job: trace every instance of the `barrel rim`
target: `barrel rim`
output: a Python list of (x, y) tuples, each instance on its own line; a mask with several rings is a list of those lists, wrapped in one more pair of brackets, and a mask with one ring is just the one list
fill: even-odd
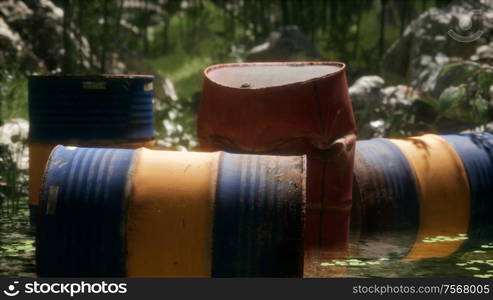
[[(334, 61), (285, 61), (283, 62), (255, 62), (233, 63), (217, 64), (209, 66), (203, 71), (204, 77), (207, 81), (222, 88), (234, 90), (248, 91), (252, 91), (273, 90), (289, 86), (293, 86), (300, 85), (337, 76), (345, 72), (346, 68), (345, 63)], [(340, 68), (336, 71), (331, 73), (328, 73), (322, 76), (311, 78), (307, 80), (284, 84), (267, 87), (255, 88), (249, 88), (233, 87), (225, 85), (211, 79), (208, 75), (209, 72), (220, 68), (238, 67), (255, 66), (301, 66), (304, 65), (311, 66), (315, 65), (332, 66), (336, 66)]]
[(66, 74), (42, 74), (40, 75), (30, 75), (26, 77), (30, 80), (56, 79), (79, 79), (83, 80), (85, 79), (90, 80), (113, 79), (154, 79), (155, 77), (154, 75), (144, 74), (90, 74), (86, 75)]
[(29, 203), (41, 208), (44, 203), (42, 195), (45, 193), (45, 185), (47, 177), (47, 173), (46, 172), (48, 167), (53, 159), (53, 156), (56, 154), (54, 153), (60, 150), (60, 149), (64, 149), (67, 147), (61, 144), (56, 144), (51, 151), (49, 155), (45, 164), (41, 180), (37, 202), (37, 204), (31, 203)]

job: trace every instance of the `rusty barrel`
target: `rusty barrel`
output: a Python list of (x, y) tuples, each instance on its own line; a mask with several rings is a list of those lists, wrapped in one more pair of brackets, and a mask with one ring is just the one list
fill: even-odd
[(493, 242), (493, 135), (489, 133), (483, 132), (481, 133), (476, 133), (456, 135), (444, 135), (443, 138), (453, 145), (460, 157), (467, 173), (470, 190), (471, 210), (468, 234), (468, 238), (462, 246), (462, 250), (480, 249), (482, 245)]
[(57, 144), (99, 147), (108, 146), (122, 148), (136, 148), (144, 146), (150, 146), (154, 144), (152, 89), (153, 76), (139, 75), (118, 75), (72, 76), (50, 75), (46, 76), (31, 76), (28, 83), (29, 99), (29, 120), (30, 124), (29, 137), (30, 162), (29, 171), (29, 204), (32, 209), (32, 217), (35, 217), (35, 208), (38, 202), (42, 176), (49, 154)]
[[(360, 243), (365, 239), (369, 249), (361, 246), (356, 256), (373, 257), (391, 256), (408, 260), (435, 257), (446, 257), (461, 249), (467, 237), (470, 221), (471, 201), (468, 177), (460, 156), (446, 139), (437, 135), (428, 134), (423, 136), (400, 139), (380, 139), (358, 142), (356, 146), (355, 187), (355, 211), (359, 209), (361, 213), (353, 212), (353, 216), (359, 217), (361, 230)], [(366, 230), (370, 231), (373, 235), (366, 233)]]
[(289, 155), (307, 154), (307, 209), (305, 237), (306, 268), (317, 268), (319, 260), (343, 255), (347, 252), (349, 224), (355, 133), (355, 123), (348, 91), (344, 64), (335, 62), (288, 62), (284, 63), (245, 63), (214, 65), (207, 68), (204, 72), (205, 77), (198, 115), (198, 135), (201, 149), (209, 151), (220, 150), (238, 153), (247, 153)]
[(204, 153), (159, 151), (142, 148), (136, 150), (68, 147), (58, 146), (53, 151), (48, 162), (41, 194), (40, 211), (37, 229), (37, 266), (39, 276), (72, 277), (255, 277), (302, 277), (303, 267), (303, 233), (305, 197), (306, 162), (303, 156), (269, 156), (229, 154), (224, 152)]
[(352, 233), (355, 237), (355, 251), (352, 255), (362, 258), (378, 258), (392, 255), (396, 257), (404, 257), (414, 244), (419, 226), (419, 192), (415, 176), (411, 167), (405, 156), (394, 143), (386, 139), (376, 139), (356, 142), (356, 153), (355, 151), (353, 206), (351, 219)]

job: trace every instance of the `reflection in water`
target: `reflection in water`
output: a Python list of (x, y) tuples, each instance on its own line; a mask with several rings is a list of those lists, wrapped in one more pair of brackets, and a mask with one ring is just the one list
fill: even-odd
[[(493, 278), (493, 239), (488, 241), (477, 241), (477, 247), (469, 247), (462, 249), (447, 257), (441, 258), (434, 257), (434, 253), (427, 253), (426, 258), (411, 260), (403, 259), (409, 250), (408, 237), (402, 233), (388, 233), (362, 239), (353, 237), (350, 247), (350, 253), (347, 258), (306, 262), (310, 264), (317, 264), (319, 268), (311, 268), (311, 272), (305, 272), (305, 277), (464, 277)], [(466, 241), (468, 238), (466, 234), (460, 234), (456, 236), (436, 236), (424, 238), (423, 242), (428, 243), (446, 244), (448, 242)]]
[[(362, 239), (353, 232), (352, 241), (350, 245), (350, 254), (345, 258), (322, 260), (306, 260), (305, 265), (313, 268), (306, 268), (305, 277), (464, 277), (493, 278), (493, 237), (489, 240), (477, 241), (473, 246), (459, 251), (448, 257), (442, 258), (432, 258), (434, 253), (430, 253), (430, 258), (406, 261), (401, 258), (405, 256), (409, 239), (408, 234), (402, 232), (373, 234), (375, 236)], [(22, 207), (19, 215), (13, 219), (0, 218), (0, 276), (12, 276), (35, 277), (34, 254), (34, 237), (29, 227), (27, 207)], [(426, 238), (438, 244), (447, 243), (441, 236)], [(460, 238), (470, 242), (465, 235), (459, 235), (455, 237), (446, 237), (452, 239)]]
[(467, 240), (468, 239), (467, 234), (461, 233), (463, 234), (458, 234), (458, 235), (454, 237), (442, 236), (426, 237), (421, 241), (425, 243), (444, 242), (454, 242), (458, 241)]

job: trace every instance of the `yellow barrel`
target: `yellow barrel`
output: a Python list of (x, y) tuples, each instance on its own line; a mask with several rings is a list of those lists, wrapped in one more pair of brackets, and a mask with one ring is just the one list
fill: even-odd
[(415, 242), (405, 259), (417, 259), (431, 257), (446, 257), (458, 250), (468, 232), (470, 212), (470, 193), (467, 175), (463, 163), (451, 144), (441, 137), (436, 135), (428, 134), (423, 136), (404, 139), (392, 139), (391, 141), (403, 152), (415, 174), (419, 191), (420, 209), (419, 227)]
[(142, 148), (136, 150), (66, 147), (58, 146), (51, 154), (44, 177), (37, 234), (37, 263), (39, 276), (72, 277), (239, 277), (295, 277), (303, 275), (303, 233), (305, 209), (305, 193), (306, 163), (304, 156), (270, 156), (230, 154), (221, 152), (206, 153), (159, 151)]

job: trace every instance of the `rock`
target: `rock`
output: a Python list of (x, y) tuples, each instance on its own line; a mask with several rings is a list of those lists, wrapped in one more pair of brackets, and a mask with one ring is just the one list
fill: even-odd
[[(413, 86), (424, 92), (428, 92), (434, 89), (436, 79), (443, 66), (459, 58), (468, 58), (475, 53), (477, 47), (484, 44), (493, 31), (493, 8), (475, 1), (454, 2), (445, 8), (432, 8), (422, 14), (407, 27), (402, 37), (393, 44), (384, 55), (382, 62), (382, 68), (386, 79), (389, 83), (408, 82)], [(473, 10), (481, 10), (482, 16), (481, 20), (476, 17), (473, 30), (484, 30), (479, 39), (467, 43), (458, 41), (449, 36), (449, 30), (459, 31), (455, 24), (459, 24), (461, 20), (471, 20)]]
[[(3, 0), (0, 6), (0, 15), (14, 34), (20, 37), (25, 52), (23, 59), (20, 63), (26, 68), (22, 69), (33, 71), (37, 71), (41, 68), (51, 71), (59, 71), (64, 54), (63, 35), (63, 10), (59, 7), (55, 5), (53, 1), (47, 0)], [(76, 34), (70, 31), (69, 36), (73, 48), (77, 49), (79, 64), (88, 70), (90, 66), (89, 58), (90, 52), (89, 43), (85, 37)]]
[(396, 122), (402, 122), (397, 118), (393, 118), (394, 115), (399, 116), (412, 113), (414, 101), (421, 96), (418, 91), (409, 86), (401, 85), (384, 87), (385, 82), (381, 77), (375, 76), (363, 76), (355, 81), (355, 83), (348, 89), (352, 100), (355, 117), (358, 125), (358, 138), (365, 139), (387, 136), (392, 128), (396, 127)]
[(483, 45), (477, 48), (474, 55), (472, 55), (470, 59), (475, 62), (489, 64), (489, 65), (493, 65), (493, 42), (492, 42), (487, 45)]
[[(437, 79), (437, 82), (432, 94), (435, 97), (443, 98), (446, 90), (455, 87), (463, 87), (466, 100), (470, 103), (480, 99), (493, 109), (493, 66), (468, 61), (464, 61), (445, 66)], [(469, 106), (466, 110), (474, 108)]]
[(15, 56), (17, 52), (22, 51), (23, 47), (22, 41), (17, 33), (13, 32), (7, 23), (0, 17), (0, 62), (4, 62), (13, 56)]
[(409, 86), (403, 85), (399, 85), (395, 86), (390, 86), (382, 89), (383, 99), (382, 103), (386, 107), (393, 110), (398, 108), (400, 106), (404, 106), (408, 107), (412, 105), (415, 99), (421, 97), (418, 91)]
[(356, 80), (353, 85), (349, 87), (349, 93), (351, 97), (353, 104), (353, 108), (357, 109), (360, 107), (367, 106), (368, 102), (372, 103), (381, 101), (382, 97), (381, 89), (385, 83), (384, 79), (378, 76), (363, 76)]
[(353, 104), (353, 108), (358, 127), (358, 138), (367, 139), (382, 134), (381, 129), (383, 121), (375, 123), (375, 118), (380, 117), (379, 109), (382, 105), (383, 97), (382, 88), (386, 82), (381, 77), (377, 76), (363, 76), (356, 80), (353, 85), (349, 87), (349, 93)]
[(33, 16), (33, 12), (23, 1), (17, 0), (3, 0), (0, 6), (0, 13), (6, 21), (8, 23), (14, 23), (20, 21), (25, 20)]
[(436, 81), (434, 88), (429, 92), (432, 97), (438, 98), (445, 89), (451, 86), (455, 86), (469, 82), (475, 79), (476, 75), (480, 70), (482, 68), (480, 64), (473, 62), (468, 61), (464, 61), (444, 65), (437, 76)]
[(441, 132), (446, 133), (456, 132), (486, 124), (493, 119), (493, 99), (492, 95), (493, 81), (493, 67), (488, 65), (468, 61), (464, 61), (445, 66), (439, 76), (434, 90), (432, 94), (436, 100), (434, 106), (440, 118), (436, 128)]
[(162, 83), (162, 89), (164, 94), (173, 101), (177, 101), (178, 100), (178, 96), (175, 88), (174, 85), (170, 79), (162, 77), (161, 81)]
[(10, 152), (19, 169), (22, 170), (27, 170), (28, 168), (29, 154), (27, 144), (27, 140), (29, 128), (29, 124), (27, 120), (19, 118), (8, 120), (4, 125), (0, 126), (0, 145), (7, 145)]
[(138, 74), (149, 74), (154, 76), (154, 109), (157, 111), (165, 110), (172, 102), (178, 101), (178, 96), (176, 90), (172, 81), (159, 73), (149, 64), (141, 61), (138, 57), (129, 57), (124, 58), (127, 68)]
[(298, 27), (294, 25), (282, 27), (278, 31), (272, 32), (267, 40), (263, 43), (253, 48), (247, 52), (245, 61), (287, 61), (313, 59), (321, 59), (321, 55), (317, 51), (314, 44), (304, 33), (300, 31)]
[(27, 18), (31, 16), (32, 12), (23, 2), (10, 0), (4, 0), (0, 6), (0, 64), (4, 65), (14, 60), (23, 54), (25, 46), (20, 36), (9, 24), (14, 22), (22, 18)]
[(178, 101), (178, 96), (175, 89), (174, 85), (171, 80), (158, 74), (155, 72), (153, 72), (154, 78), (154, 107), (156, 111), (160, 111), (165, 109), (169, 106), (170, 102)]

